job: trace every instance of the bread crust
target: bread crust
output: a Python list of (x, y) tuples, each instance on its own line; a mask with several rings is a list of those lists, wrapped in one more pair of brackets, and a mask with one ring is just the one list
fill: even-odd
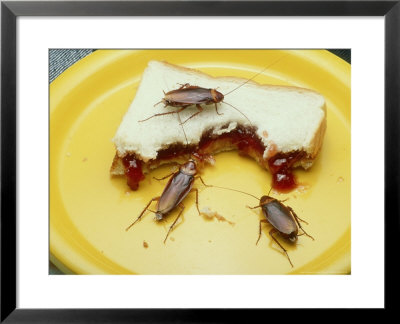
[(159, 61), (166, 66), (168, 66), (173, 69), (180, 70), (187, 73), (191, 73), (203, 78), (207, 78), (215, 80), (225, 81), (238, 83), (239, 86), (244, 83), (256, 85), (258, 87), (265, 89), (274, 89), (291, 90), (302, 93), (313, 93), (319, 96), (320, 95), (318, 92), (311, 89), (307, 89), (299, 87), (293, 86), (287, 86), (266, 84), (262, 84), (257, 82), (253, 80), (249, 80), (244, 78), (232, 76), (211, 76), (201, 71), (195, 69), (177, 65), (164, 61)]

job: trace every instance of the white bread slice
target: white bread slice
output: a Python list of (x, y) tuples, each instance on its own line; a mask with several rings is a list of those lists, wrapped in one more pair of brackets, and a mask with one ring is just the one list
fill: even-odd
[[(164, 96), (164, 92), (178, 89), (183, 83), (206, 88), (215, 88), (224, 95), (248, 80), (231, 77), (213, 77), (199, 71), (157, 61), (151, 61), (145, 70), (135, 97), (113, 139), (116, 147), (116, 155), (111, 170), (111, 174), (123, 174), (123, 168), (120, 159), (130, 153), (145, 163), (157, 161), (158, 152), (176, 144), (196, 146), (205, 133), (212, 137), (233, 131), (238, 127), (251, 128), (263, 144), (265, 149), (262, 155), (255, 159), (262, 165), (268, 169), (266, 161), (276, 153), (305, 152), (304, 157), (296, 164), (308, 169), (311, 165), (321, 147), (326, 127), (326, 110), (324, 97), (315, 91), (296, 87), (261, 85), (251, 81), (226, 96), (223, 102), (218, 104), (218, 111), (224, 115), (217, 115), (214, 105), (202, 105), (204, 110), (184, 124), (185, 135), (179, 123), (178, 114), (173, 114), (154, 117), (143, 122), (138, 122), (155, 114), (178, 110), (176, 107), (165, 106), (161, 103), (155, 106)], [(180, 112), (180, 119), (184, 121), (198, 111), (195, 106), (191, 106)], [(244, 116), (227, 104), (224, 101), (237, 108), (250, 120), (251, 124)], [(217, 151), (232, 149), (219, 144)], [(156, 167), (160, 163), (153, 163)]]

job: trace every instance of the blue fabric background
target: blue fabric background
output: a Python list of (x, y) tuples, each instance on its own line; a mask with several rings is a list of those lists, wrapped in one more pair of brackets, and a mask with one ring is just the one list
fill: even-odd
[(94, 51), (93, 49), (49, 49), (49, 81), (51, 82), (59, 75), (76, 62), (83, 58)]
[[(49, 49), (49, 82), (51, 82), (60, 74), (73, 64), (96, 50), (93, 49)], [(330, 51), (336, 55), (340, 57), (349, 63), (351, 63), (351, 51), (348, 49), (332, 49), (328, 51)]]

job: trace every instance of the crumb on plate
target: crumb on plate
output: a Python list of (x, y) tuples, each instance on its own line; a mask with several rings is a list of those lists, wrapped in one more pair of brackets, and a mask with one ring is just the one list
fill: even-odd
[(228, 220), (224, 217), (216, 212), (213, 211), (208, 208), (210, 207), (204, 207), (200, 212), (200, 214), (204, 216), (205, 218), (210, 219), (216, 218), (219, 221), (223, 221), (227, 222), (231, 225), (234, 225), (235, 223)]

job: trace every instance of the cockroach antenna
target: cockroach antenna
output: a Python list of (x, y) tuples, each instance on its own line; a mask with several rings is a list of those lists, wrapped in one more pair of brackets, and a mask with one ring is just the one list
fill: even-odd
[(225, 94), (224, 93), (224, 97), (225, 97), (229, 94), (233, 92), (246, 84), (252, 80), (256, 77), (264, 72), (269, 68), (280, 61), (281, 60), (289, 55), (290, 54), (287, 54), (283, 56), (274, 61), (270, 64), (266, 66), (263, 70), (257, 73), (252, 77), (245, 82), (238, 86), (232, 90)]
[(184, 127), (181, 121), (181, 120), (179, 112), (177, 114), (179, 122), (180, 126), (181, 124), (182, 130), (183, 132), (185, 137), (187, 146), (189, 145), (186, 133), (184, 129)]
[[(182, 128), (182, 130), (184, 134), (186, 142), (187, 147), (189, 147), (189, 145), (187, 137), (183, 124), (182, 124), (179, 112), (177, 114), (179, 123)], [(188, 159), (192, 158), (191, 157), (191, 153), (188, 153)]]
[(243, 113), (237, 108), (230, 104), (224, 101), (223, 102), (223, 103), (228, 105), (235, 109), (237, 111), (242, 115), (249, 121), (250, 125), (253, 125), (247, 116)]
[(244, 194), (245, 194), (254, 198), (257, 200), (259, 200), (259, 198), (249, 193), (239, 190), (225, 187), (213, 185), (208, 185), (203, 182), (203, 184), (207, 187), (212, 187), (222, 189), (228, 190), (241, 193)]

